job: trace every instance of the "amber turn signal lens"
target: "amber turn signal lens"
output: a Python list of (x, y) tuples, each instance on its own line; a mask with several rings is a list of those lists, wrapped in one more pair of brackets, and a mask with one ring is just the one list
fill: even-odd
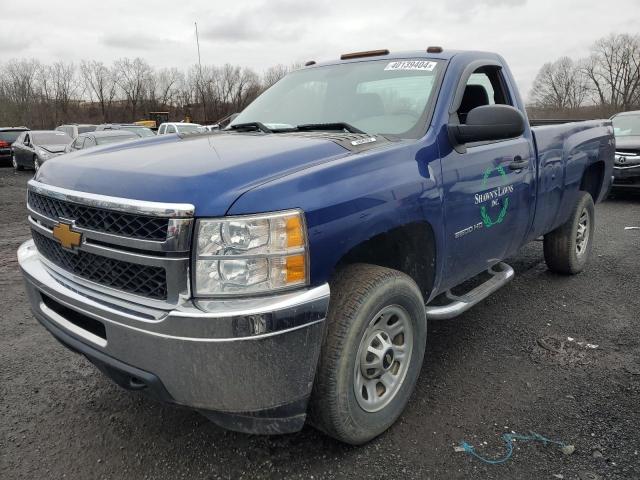
[(292, 248), (298, 248), (304, 246), (304, 235), (301, 220), (299, 216), (295, 216), (293, 217), (289, 217), (286, 222), (287, 242), (287, 247)]
[(286, 273), (287, 283), (296, 283), (305, 280), (306, 276), (305, 265), (305, 255), (294, 255), (286, 258)]

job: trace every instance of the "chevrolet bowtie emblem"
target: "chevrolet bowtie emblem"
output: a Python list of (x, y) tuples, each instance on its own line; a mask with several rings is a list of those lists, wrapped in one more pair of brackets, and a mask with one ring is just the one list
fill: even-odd
[(73, 230), (72, 229), (72, 225), (67, 223), (59, 223), (53, 227), (52, 233), (54, 238), (60, 243), (62, 247), (72, 250), (80, 246), (82, 238), (82, 234)]

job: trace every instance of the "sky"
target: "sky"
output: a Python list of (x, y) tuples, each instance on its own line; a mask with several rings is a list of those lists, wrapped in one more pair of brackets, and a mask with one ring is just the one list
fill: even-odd
[(517, 0), (363, 1), (244, 0), (226, 1), (111, 0), (104, 2), (33, 0), (20, 1), (0, 0), (3, 27), (0, 31), (0, 61), (12, 58), (34, 58), (47, 63), (96, 59), (109, 63), (121, 57), (142, 57), (155, 67), (177, 67), (185, 70), (197, 61), (194, 21), (198, 23), (202, 63), (219, 65), (229, 63), (250, 67), (261, 73), (271, 65), (336, 59), (344, 52), (386, 48), (392, 51), (419, 50), (436, 44), (444, 48), (494, 51), (503, 55), (509, 64), (523, 95), (527, 97), (536, 72), (544, 63), (565, 55), (577, 58), (587, 55), (591, 44), (599, 38), (614, 33), (640, 33), (640, 0)]

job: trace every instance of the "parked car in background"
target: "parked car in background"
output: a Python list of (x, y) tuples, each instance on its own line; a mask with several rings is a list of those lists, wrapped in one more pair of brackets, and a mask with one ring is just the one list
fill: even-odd
[(107, 144), (122, 142), (130, 140), (139, 139), (140, 137), (135, 133), (123, 130), (105, 130), (103, 131), (98, 131), (81, 134), (65, 148), (65, 152), (70, 152)]
[(22, 170), (26, 167), (31, 168), (37, 171), (44, 162), (65, 152), (65, 147), (73, 140), (66, 132), (49, 130), (37, 130), (35, 131), (25, 131), (16, 139), (12, 146), (12, 164), (15, 170)]
[(613, 171), (614, 175), (613, 189), (640, 189), (640, 110), (620, 113), (615, 115), (611, 118), (613, 124), (616, 143), (616, 151)]
[(11, 161), (12, 156), (12, 152), (11, 147), (12, 145), (22, 132), (30, 130), (26, 127), (22, 126), (23, 127), (0, 127), (0, 165), (7, 164)]
[(103, 124), (97, 126), (96, 131), (118, 130), (132, 132), (137, 136), (141, 138), (152, 137), (156, 135), (151, 129), (145, 126), (133, 124)]
[(161, 124), (158, 130), (158, 135), (168, 134), (175, 133), (195, 133), (200, 132), (201, 125), (196, 123), (176, 122), (170, 122)]
[(67, 124), (59, 126), (54, 130), (67, 133), (73, 140), (79, 135), (83, 133), (91, 132), (96, 130), (96, 125), (88, 124)]

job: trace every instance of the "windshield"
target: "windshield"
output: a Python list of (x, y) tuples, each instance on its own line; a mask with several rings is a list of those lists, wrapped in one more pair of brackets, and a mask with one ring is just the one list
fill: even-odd
[(23, 131), (0, 131), (0, 141), (4, 141), (12, 144)]
[(416, 59), (399, 61), (380, 60), (342, 64), (299, 70), (288, 75), (260, 96), (235, 119), (231, 125), (253, 122), (259, 122), (272, 129), (284, 129), (306, 124), (347, 123), (369, 134), (390, 134), (414, 138), (421, 134), (421, 119), (434, 90), (435, 80), (439, 65), (436, 61)]
[(192, 125), (176, 125), (176, 126), (178, 133), (187, 133), (200, 132), (200, 125), (194, 124), (190, 124)]
[(155, 135), (151, 129), (144, 127), (120, 127), (121, 130), (123, 130), (135, 133), (137, 136), (142, 137), (151, 137), (155, 136)]
[(90, 125), (92, 126), (79, 126), (78, 129), (78, 133), (80, 134), (85, 133), (92, 132), (96, 130), (96, 126)]
[(31, 135), (31, 139), (34, 144), (41, 145), (65, 145), (71, 142), (72, 140), (70, 136), (67, 133), (58, 131), (54, 131), (50, 132), (33, 132)]
[(111, 143), (115, 143), (129, 140), (139, 138), (134, 135), (130, 135), (122, 134), (124, 135), (110, 136), (100, 137), (96, 137), (96, 141), (98, 145), (102, 145)]
[(640, 114), (635, 115), (620, 115), (613, 118), (612, 121), (614, 128), (614, 134), (616, 137), (631, 136), (640, 136)]

